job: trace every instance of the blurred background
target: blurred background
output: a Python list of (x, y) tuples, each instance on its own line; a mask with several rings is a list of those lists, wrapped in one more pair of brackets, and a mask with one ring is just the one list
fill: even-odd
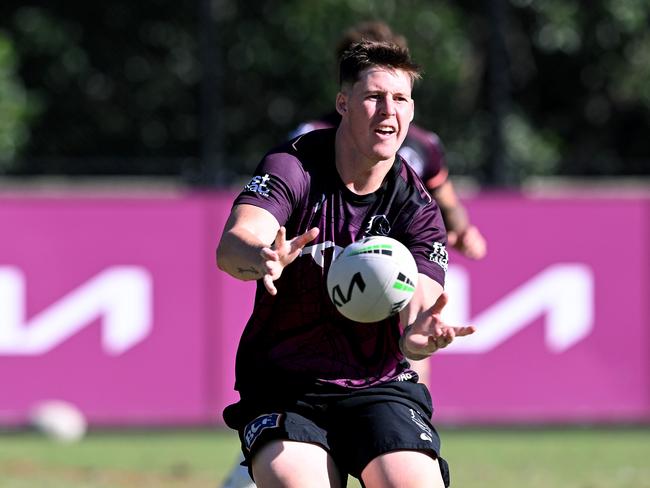
[(0, 7), (0, 145), (1, 173), (8, 176), (97, 176), (118, 175), (163, 176), (204, 185), (221, 185), (251, 172), (264, 151), (284, 138), (298, 123), (330, 110), (336, 90), (334, 45), (345, 28), (360, 20), (382, 19), (408, 38), (414, 58), (424, 66), (425, 78), (416, 89), (417, 122), (436, 130), (446, 145), (451, 173), (491, 185), (517, 185), (534, 176), (604, 177), (649, 175), (649, 142), (650, 68), (647, 1), (639, 0), (580, 2), (576, 0), (493, 0), (481, 2), (421, 0), (260, 1), (200, 0), (182, 5), (164, 0), (137, 2), (113, 0), (96, 5), (61, 2), (4, 1)]
[[(216, 269), (213, 254), (233, 199), (266, 151), (284, 140), (298, 124), (332, 110), (337, 87), (334, 46), (346, 28), (361, 20), (383, 20), (408, 39), (413, 58), (424, 67), (424, 79), (415, 87), (416, 122), (438, 133), (444, 144), (450, 174), (473, 220), (488, 241), (488, 256), (479, 262), (451, 254), (448, 320), (476, 323), (479, 333), (430, 360), (435, 425), (440, 425), (462, 487), (648, 487), (650, 482), (650, 304), (650, 0), (487, 0), (480, 2), (441, 0), (200, 0), (182, 3), (163, 0), (88, 2), (6, 1), (0, 3), (0, 431), (0, 486), (216, 486), (236, 457), (237, 441), (224, 427), (220, 411), (237, 397), (232, 388), (235, 349), (252, 304), (253, 284), (236, 282)], [(24, 433), (31, 426), (71, 445), (65, 450)], [(190, 429), (167, 436), (158, 430)]]

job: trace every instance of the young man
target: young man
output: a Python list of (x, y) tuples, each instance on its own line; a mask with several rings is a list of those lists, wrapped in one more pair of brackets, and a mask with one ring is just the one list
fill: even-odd
[[(413, 170), (397, 154), (413, 118), (412, 84), (419, 76), (419, 68), (411, 61), (407, 50), (390, 43), (362, 42), (348, 49), (340, 60), (340, 87), (335, 106), (342, 119), (337, 129), (314, 130), (265, 155), (254, 176), (236, 200), (217, 250), (218, 267), (239, 279), (259, 280), (253, 313), (243, 333), (237, 354), (236, 385), (241, 400), (224, 410), (225, 423), (239, 432), (244, 454), (258, 487), (343, 487), (348, 473), (362, 480), (366, 487), (443, 487), (448, 476), (446, 465), (440, 456), (440, 441), (431, 421), (432, 408), (429, 394), (405, 359), (422, 360), (458, 337), (474, 333), (473, 327), (456, 327), (443, 323), (439, 315), (447, 300), (442, 288), (447, 265), (446, 234), (440, 211)], [(330, 301), (324, 282), (336, 250), (380, 230), (404, 243), (414, 255), (420, 273), (415, 295), (407, 307), (398, 315), (374, 324), (357, 324), (342, 317)], [(379, 217), (383, 226), (370, 225)]]

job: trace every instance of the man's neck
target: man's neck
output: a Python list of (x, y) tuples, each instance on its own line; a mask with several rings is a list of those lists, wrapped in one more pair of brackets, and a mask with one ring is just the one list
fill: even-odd
[(356, 194), (363, 195), (375, 192), (379, 189), (392, 166), (395, 159), (395, 155), (392, 159), (386, 160), (371, 160), (365, 157), (353, 149), (352, 145), (346, 143), (343, 135), (337, 130), (335, 146), (336, 169), (343, 183), (349, 190)]

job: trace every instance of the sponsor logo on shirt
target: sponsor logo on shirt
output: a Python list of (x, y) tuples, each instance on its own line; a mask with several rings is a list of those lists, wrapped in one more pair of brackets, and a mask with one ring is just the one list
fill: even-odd
[(448, 253), (444, 244), (438, 242), (434, 242), (432, 246), (433, 250), (429, 256), (429, 260), (437, 264), (446, 272), (448, 268)]
[(265, 429), (279, 427), (281, 415), (280, 413), (272, 413), (270, 414), (265, 414), (258, 417), (251, 421), (244, 429), (244, 435), (245, 447), (249, 452), (256, 440)]
[(249, 192), (256, 193), (264, 197), (268, 197), (270, 193), (270, 189), (268, 185), (270, 177), (267, 173), (262, 176), (254, 176), (248, 184), (244, 187), (244, 191)]
[(409, 381), (413, 378), (413, 374), (412, 374), (409, 372), (404, 372), (402, 373), (401, 373), (397, 376), (396, 381)]

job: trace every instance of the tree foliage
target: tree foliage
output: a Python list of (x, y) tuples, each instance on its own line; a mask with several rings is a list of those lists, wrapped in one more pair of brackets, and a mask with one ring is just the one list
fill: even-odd
[(342, 31), (359, 20), (382, 19), (408, 38), (413, 56), (424, 67), (425, 77), (415, 90), (417, 122), (438, 132), (445, 143), (452, 173), (484, 179), (492, 140), (490, 126), (494, 121), (489, 41), (495, 30), (486, 9), (500, 2), (505, 15), (501, 31), (504, 39), (505, 73), (498, 73), (507, 84), (507, 97), (502, 105), (503, 163), (513, 183), (531, 175), (626, 175), (649, 174), (650, 145), (646, 142), (650, 121), (650, 39), (647, 27), (650, 14), (650, 0), (594, 0), (587, 9), (579, 0), (492, 0), (485, 2), (438, 0), (261, 0), (257, 1), (207, 0), (186, 4), (164, 0), (98, 2), (73, 5), (59, 0), (45, 3), (3, 2), (0, 6), (0, 161), (0, 172), (12, 174), (135, 174), (206, 178), (206, 169), (236, 176), (251, 172), (265, 151), (281, 141), (300, 122), (330, 110), (337, 90), (334, 46)]
[(29, 139), (28, 125), (31, 118), (36, 114), (38, 105), (36, 99), (29, 97), (17, 73), (17, 61), (13, 44), (4, 32), (0, 30), (0, 172), (5, 168), (11, 166), (13, 160)]

